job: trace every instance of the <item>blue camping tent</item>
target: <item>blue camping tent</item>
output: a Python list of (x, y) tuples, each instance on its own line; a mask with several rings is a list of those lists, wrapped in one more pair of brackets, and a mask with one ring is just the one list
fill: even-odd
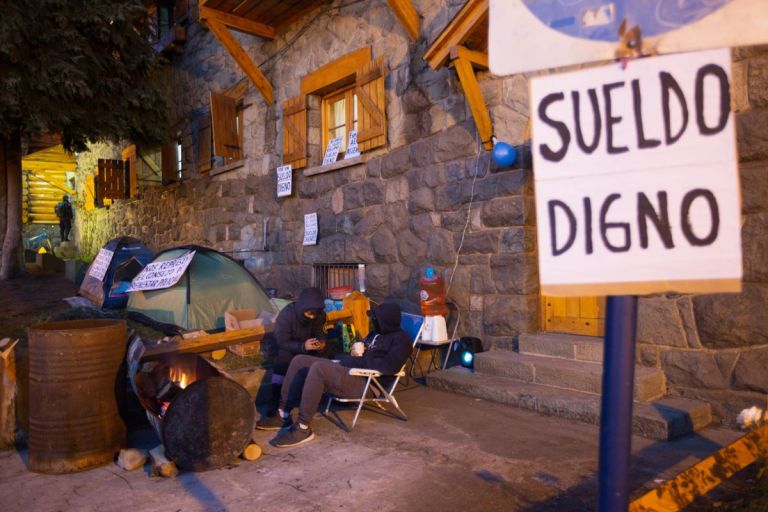
[(126, 236), (113, 239), (106, 244), (102, 248), (114, 253), (102, 280), (91, 274), (94, 263), (89, 266), (78, 293), (92, 301), (99, 307), (113, 309), (126, 307), (128, 299), (127, 289), (130, 285), (131, 281), (147, 264), (151, 262), (154, 256), (151, 250), (137, 239)]

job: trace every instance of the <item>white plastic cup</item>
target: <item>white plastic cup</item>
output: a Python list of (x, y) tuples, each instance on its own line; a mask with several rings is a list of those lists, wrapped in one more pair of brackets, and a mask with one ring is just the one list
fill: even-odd
[(360, 357), (364, 354), (365, 348), (364, 343), (360, 342), (356, 342), (352, 345), (351, 350), (351, 352), (352, 356), (356, 357)]

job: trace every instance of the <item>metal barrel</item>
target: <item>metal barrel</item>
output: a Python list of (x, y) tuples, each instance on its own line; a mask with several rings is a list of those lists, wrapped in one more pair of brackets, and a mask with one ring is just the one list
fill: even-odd
[(116, 395), (121, 383), (120, 369), (126, 347), (126, 324), (123, 320), (96, 319), (53, 322), (31, 326), (29, 333), (29, 469), (36, 472), (58, 474), (80, 471), (111, 463), (115, 454), (126, 444), (126, 428), (118, 410)]

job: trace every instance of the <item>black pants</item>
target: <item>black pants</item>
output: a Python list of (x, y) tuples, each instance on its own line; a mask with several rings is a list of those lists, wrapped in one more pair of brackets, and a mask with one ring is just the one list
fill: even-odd
[(281, 404), (284, 411), (288, 412), (294, 407), (299, 406), (299, 421), (305, 425), (309, 425), (319, 406), (323, 393), (329, 392), (339, 397), (356, 398), (361, 397), (365, 384), (365, 379), (348, 375), (350, 369), (327, 359), (305, 355), (298, 355), (292, 360), (287, 372), (281, 393)]
[(59, 223), (61, 240), (64, 241), (68, 241), (72, 226), (71, 219), (60, 219)]

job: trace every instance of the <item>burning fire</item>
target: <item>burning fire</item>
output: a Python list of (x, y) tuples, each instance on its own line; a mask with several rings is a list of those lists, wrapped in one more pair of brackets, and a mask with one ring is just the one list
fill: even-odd
[(182, 369), (178, 368), (170, 368), (170, 380), (176, 384), (182, 389), (186, 388), (193, 380), (191, 376)]

